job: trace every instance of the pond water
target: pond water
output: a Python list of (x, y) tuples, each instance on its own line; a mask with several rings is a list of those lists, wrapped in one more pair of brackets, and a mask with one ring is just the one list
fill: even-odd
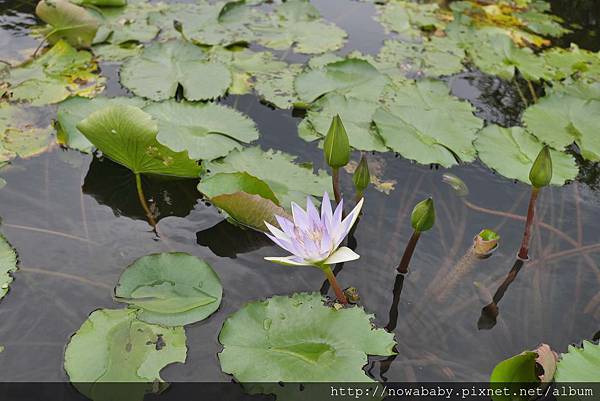
[[(345, 265), (336, 273), (341, 285), (357, 287), (365, 310), (375, 314), (375, 324), (395, 330), (398, 354), (394, 359), (372, 358), (365, 369), (374, 379), (396, 381), (486, 381), (497, 362), (543, 342), (564, 353), (568, 345), (594, 336), (600, 328), (600, 228), (598, 222), (600, 199), (596, 166), (587, 165), (580, 180), (563, 187), (543, 190), (538, 205), (538, 218), (545, 224), (535, 226), (530, 256), (500, 300), (496, 325), (480, 314), (512, 268), (521, 239), (529, 192), (528, 186), (501, 177), (478, 163), (447, 169), (419, 165), (388, 153), (370, 156), (385, 181), (393, 180), (395, 189), (388, 195), (369, 187), (362, 217), (351, 241), (362, 258)], [(148, 195), (156, 202), (160, 215), (160, 240), (151, 232), (136, 198), (133, 176), (126, 169), (106, 159), (56, 148), (29, 160), (17, 160), (2, 173), (8, 184), (0, 192), (1, 230), (18, 251), (21, 268), (0, 308), (0, 343), (6, 348), (0, 355), (0, 381), (69, 381), (63, 369), (63, 353), (68, 339), (94, 309), (120, 307), (112, 300), (113, 288), (124, 268), (145, 254), (169, 251), (189, 252), (209, 262), (223, 282), (224, 296), (219, 311), (204, 321), (186, 327), (188, 342), (187, 363), (169, 365), (161, 375), (167, 381), (229, 381), (232, 377), (221, 372), (216, 354), (222, 349), (216, 338), (225, 319), (247, 302), (277, 294), (319, 290), (324, 282), (319, 270), (286, 268), (263, 261), (263, 257), (283, 254), (261, 234), (232, 226), (211, 206), (200, 200), (193, 180), (166, 182), (154, 179), (146, 182)], [(260, 147), (282, 149), (325, 169), (321, 150), (313, 143), (305, 143), (296, 134), (301, 117), (294, 112), (274, 110), (249, 95), (227, 97), (221, 101), (251, 116), (261, 132)], [(482, 118), (505, 125), (513, 124), (522, 110), (517, 94), (502, 81), (474, 71), (451, 78), (452, 93), (473, 102)], [(313, 1), (324, 16), (346, 30), (351, 38), (342, 53), (355, 49), (375, 54), (386, 34), (373, 19), (373, 4), (340, 0)], [(3, 57), (17, 59), (23, 50), (37, 46), (26, 34), (27, 26), (33, 22), (35, 1), (4, 1), (0, 3), (0, 41)], [(433, 195), (438, 213), (435, 228), (422, 236), (403, 284), (397, 281), (395, 269), (411, 233), (410, 212), (415, 202)], [(597, 4), (587, 11), (573, 7), (566, 1), (552, 1), (554, 9), (570, 22), (577, 22), (589, 33), (576, 32), (567, 38), (586, 48), (597, 51), (600, 11)], [(475, 234), (484, 228), (495, 229), (501, 236), (501, 247), (491, 258), (477, 261), (465, 257)], [(104, 64), (101, 72), (108, 77), (108, 95), (128, 93), (118, 82), (118, 65)], [(471, 193), (462, 199), (441, 180), (444, 173), (453, 173), (466, 183)], [(453, 288), (443, 288), (459, 267), (468, 270)], [(342, 174), (342, 192), (353, 194), (350, 175)]]

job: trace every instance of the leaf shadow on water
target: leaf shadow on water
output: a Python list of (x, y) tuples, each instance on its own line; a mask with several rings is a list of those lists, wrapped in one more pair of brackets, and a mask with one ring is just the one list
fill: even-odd
[[(133, 219), (147, 221), (147, 216), (139, 201), (136, 189), (135, 175), (128, 169), (106, 158), (100, 158), (94, 157), (84, 180), (82, 188), (83, 193), (90, 195), (99, 203), (110, 207), (116, 216), (125, 216)], [(142, 181), (145, 194), (150, 201), (150, 207), (158, 220), (170, 216), (185, 217), (192, 211), (200, 196), (196, 188), (197, 180), (193, 179), (185, 179), (152, 175), (142, 175)]]
[(239, 254), (248, 253), (270, 245), (271, 247), (272, 243), (263, 233), (249, 229), (239, 227), (224, 220), (207, 229), (196, 232), (197, 244), (209, 248), (215, 255), (234, 259)]

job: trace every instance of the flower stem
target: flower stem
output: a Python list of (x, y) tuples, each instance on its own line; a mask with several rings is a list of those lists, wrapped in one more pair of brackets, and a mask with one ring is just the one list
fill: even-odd
[(406, 274), (408, 271), (409, 264), (417, 244), (418, 240), (420, 237), (420, 232), (414, 231), (406, 247), (400, 263), (398, 267), (397, 266), (397, 271), (402, 274)]
[(538, 100), (538, 98), (532, 83), (530, 80), (526, 80), (527, 82), (528, 87), (534, 101), (535, 102), (539, 101)]
[(528, 207), (528, 211), (524, 233), (520, 249), (518, 255), (519, 258), (523, 260), (528, 260), (528, 251), (531, 234), (531, 226), (533, 222), (535, 213), (535, 206), (537, 198), (539, 194), (540, 189), (538, 188), (532, 187), (531, 195)]
[(513, 76), (513, 81), (514, 85), (516, 88), (520, 98), (522, 101), (525, 107), (528, 107), (529, 105), (529, 104), (521, 89), (521, 88), (515, 76), (514, 78)]
[(333, 168), (332, 177), (332, 183), (334, 195), (335, 200), (336, 204), (339, 204), (341, 200), (341, 195), (339, 185), (339, 168)]
[(328, 280), (336, 295), (337, 300), (342, 304), (348, 304), (347, 298), (339, 286), (335, 276), (331, 269), (328, 265), (323, 265), (322, 269), (326, 276)]
[(142, 185), (141, 176), (138, 172), (135, 175), (137, 192), (140, 203), (144, 210), (149, 223), (155, 231), (157, 223), (153, 214), (150, 210), (148, 205), (144, 194)]

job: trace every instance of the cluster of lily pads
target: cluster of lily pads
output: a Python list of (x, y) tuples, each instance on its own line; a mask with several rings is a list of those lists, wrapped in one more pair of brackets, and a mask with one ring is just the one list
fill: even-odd
[[(254, 122), (241, 112), (217, 102), (223, 95), (254, 93), (273, 108), (307, 110), (297, 130), (302, 139), (321, 142), (327, 155), (333, 155), (327, 145), (338, 146), (341, 131), (348, 147), (361, 151), (394, 152), (419, 163), (449, 167), (478, 159), (507, 178), (530, 182), (530, 172), (540, 151), (552, 160), (547, 184), (561, 185), (577, 176), (578, 170), (573, 153), (590, 162), (600, 161), (600, 55), (573, 46), (569, 49), (545, 48), (550, 39), (568, 31), (542, 1), (505, 1), (485, 7), (473, 1), (453, 1), (449, 8), (397, 0), (377, 2), (378, 20), (393, 35), (375, 55), (334, 53), (345, 45), (346, 32), (322, 17), (307, 0), (276, 2), (249, 0), (165, 4), (122, 0), (41, 0), (35, 12), (47, 25), (34, 31), (46, 46), (23, 64), (0, 68), (0, 168), (16, 157), (30, 157), (51, 147), (53, 130), (48, 121), (34, 119), (56, 103), (56, 140), (60, 145), (83, 152), (96, 151), (129, 169), (135, 175), (140, 204), (153, 228), (157, 231), (158, 215), (144, 194), (142, 176), (147, 174), (200, 179), (198, 191), (237, 224), (272, 233), (274, 241), (294, 255), (276, 261), (321, 267), (334, 286), (329, 265), (357, 258), (350, 249), (338, 248), (358, 217), (363, 190), (371, 179), (362, 160), (354, 174), (358, 207), (345, 220), (337, 187), (338, 170), (349, 162), (326, 158), (334, 177), (283, 152), (249, 145), (260, 137)], [(143, 257), (125, 270), (115, 289), (115, 300), (127, 304), (128, 308), (95, 311), (71, 339), (65, 354), (65, 369), (80, 391), (96, 401), (105, 397), (103, 384), (117, 381), (140, 382), (138, 397), (156, 389), (151, 382), (161, 381), (159, 371), (169, 363), (186, 361), (185, 326), (203, 320), (218, 309), (222, 294), (220, 279), (208, 264), (187, 254), (159, 254)], [(249, 303), (227, 320), (218, 338), (225, 348), (219, 355), (222, 369), (241, 382), (320, 381), (371, 381), (362, 369), (369, 355), (393, 355), (394, 335), (372, 326), (371, 317), (360, 307), (335, 309), (325, 305), (322, 295), (302, 293)], [(474, 107), (452, 95), (448, 84), (454, 74), (474, 68), (514, 83), (525, 109), (520, 126), (510, 127), (488, 124), (474, 115)], [(433, 201), (427, 200), (412, 214), (415, 232), (398, 270), (404, 274), (420, 233), (433, 226)], [(97, 96), (106, 85), (98, 63), (119, 63), (120, 82), (133, 96), (112, 98)], [(0, 237), (0, 296), (5, 294), (16, 266), (16, 253)], [(325, 196), (320, 216), (310, 200), (305, 211), (292, 206), (308, 197), (321, 197), (329, 188), (332, 179), (339, 212), (333, 212)], [(295, 244), (323, 236), (327, 232), (327, 249), (299, 249)], [(303, 64), (285, 62), (287, 51), (314, 56)], [(265, 385), (250, 391), (275, 392), (283, 390)]]

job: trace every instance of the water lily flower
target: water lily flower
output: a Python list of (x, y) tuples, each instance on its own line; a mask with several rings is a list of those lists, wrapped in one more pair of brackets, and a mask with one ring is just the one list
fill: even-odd
[(333, 212), (327, 191), (323, 197), (320, 214), (308, 196), (306, 210), (292, 202), (292, 210), (293, 222), (281, 216), (276, 216), (280, 229), (266, 222), (265, 223), (271, 234), (265, 234), (275, 243), (293, 255), (285, 257), (266, 257), (267, 260), (286, 265), (295, 266), (312, 266), (321, 268), (325, 266), (358, 259), (359, 255), (347, 247), (339, 247), (343, 240), (347, 236), (359, 215), (363, 202), (362, 198), (346, 217), (342, 219), (343, 199)]

